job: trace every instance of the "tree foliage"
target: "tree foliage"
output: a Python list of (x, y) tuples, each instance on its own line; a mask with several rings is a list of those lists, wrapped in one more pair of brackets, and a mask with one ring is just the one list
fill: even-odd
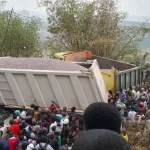
[(150, 57), (150, 53), (146, 52), (141, 52), (143, 51), (139, 50), (135, 53), (134, 52), (134, 56), (129, 56), (125, 58), (125, 61), (129, 62), (136, 65), (136, 66), (140, 66), (141, 67), (146, 68), (150, 66), (149, 59)]
[(93, 54), (101, 56), (108, 57), (115, 59), (123, 59), (127, 54), (131, 54), (138, 49), (138, 43), (143, 37), (145, 32), (139, 27), (123, 26), (122, 23), (126, 16), (126, 14), (117, 10), (116, 3), (112, 0), (95, 0), (91, 1), (77, 0), (43, 0), (43, 5), (47, 6), (47, 11), (49, 23), (49, 31), (52, 35), (50, 41), (55, 41), (55, 44), (50, 47), (50, 50), (55, 49), (60, 52), (60, 49), (56, 48), (62, 46), (61, 50), (64, 50), (78, 51), (87, 49), (91, 51)]
[(5, 56), (22, 57), (41, 56), (41, 52), (39, 48), (39, 32), (38, 34), (39, 26), (39, 19), (35, 17), (29, 17), (29, 14), (26, 12), (22, 12), (22, 14), (16, 14), (13, 10), (11, 11), (1, 11), (0, 14), (0, 56)]

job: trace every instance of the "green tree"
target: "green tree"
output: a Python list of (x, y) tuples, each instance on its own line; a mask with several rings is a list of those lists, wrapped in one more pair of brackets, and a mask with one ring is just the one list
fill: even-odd
[(0, 56), (5, 56), (22, 57), (41, 56), (41, 51), (39, 47), (40, 47), (39, 36), (38, 29), (39, 31), (39, 24), (40, 20), (38, 18), (34, 17), (29, 17), (29, 14), (24, 12), (20, 13), (22, 14), (16, 14), (13, 10), (11, 11), (1, 11), (0, 14)]
[(149, 60), (150, 56), (150, 54), (147, 52), (143, 52), (139, 50), (137, 53), (136, 52), (134, 56), (131, 56), (125, 59), (127, 60), (124, 61), (132, 62), (130, 63), (137, 65), (135, 66), (139, 66), (145, 68), (145, 69), (150, 66)]
[(115, 2), (111, 0), (95, 0), (91, 1), (79, 0), (43, 0), (42, 3), (47, 7), (47, 11), (49, 23), (49, 32), (53, 35), (49, 42), (55, 41), (54, 45), (49, 48), (54, 49), (61, 51), (56, 48), (61, 46), (64, 51), (67, 50), (77, 51), (85, 49), (91, 50), (92, 53), (96, 55), (113, 58), (114, 59), (123, 59), (127, 54), (131, 54), (138, 49), (138, 42), (143, 38), (145, 31), (141, 30), (141, 26), (137, 27), (130, 27), (121, 25), (121, 23), (126, 16), (126, 14), (122, 12), (118, 11), (117, 7)]

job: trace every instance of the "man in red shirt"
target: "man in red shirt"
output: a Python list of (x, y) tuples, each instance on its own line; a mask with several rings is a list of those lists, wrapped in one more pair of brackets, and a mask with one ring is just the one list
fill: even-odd
[(17, 146), (17, 145), (19, 141), (13, 134), (14, 133), (9, 133), (9, 137), (10, 137), (8, 140), (9, 150), (16, 150)]
[(143, 102), (140, 102), (139, 105), (140, 106), (139, 110), (145, 115), (146, 111), (146, 109)]
[(18, 125), (16, 124), (14, 124), (14, 120), (12, 118), (9, 122), (11, 126), (8, 128), (8, 131), (12, 132), (15, 136), (18, 136), (20, 132), (20, 129)]

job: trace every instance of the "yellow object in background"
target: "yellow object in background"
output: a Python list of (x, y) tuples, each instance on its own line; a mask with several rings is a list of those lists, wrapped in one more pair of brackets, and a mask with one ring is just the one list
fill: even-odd
[[(54, 55), (56, 59), (67, 61), (69, 62), (76, 61), (80, 62), (80, 60), (90, 60), (92, 57), (92, 55), (90, 51), (84, 50), (85, 51), (77, 52), (67, 52), (67, 51), (65, 52), (55, 53), (55, 55)], [(116, 90), (115, 87), (116, 83), (115, 76), (116, 69), (113, 67), (110, 69), (100, 69), (102, 76), (104, 80), (104, 81), (107, 91), (112, 90), (114, 92)]]
[(108, 91), (111, 90), (114, 92), (115, 91), (114, 86), (115, 88), (115, 72), (116, 72), (115, 68), (112, 67), (112, 69), (102, 69), (100, 70), (105, 83), (106, 88)]
[(122, 136), (128, 143), (128, 135), (127, 134), (125, 135), (122, 134)]

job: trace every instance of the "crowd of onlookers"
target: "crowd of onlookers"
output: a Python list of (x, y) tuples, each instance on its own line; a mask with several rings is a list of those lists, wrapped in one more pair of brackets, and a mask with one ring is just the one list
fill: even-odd
[(130, 121), (128, 122), (133, 123), (138, 122), (139, 124), (142, 120), (149, 119), (150, 117), (150, 112), (149, 108), (150, 104), (150, 89), (148, 85), (146, 86), (142, 85), (144, 86), (129, 87), (129, 89), (125, 91), (121, 89), (119, 93), (115, 94), (112, 93), (112, 91), (109, 91), (109, 98), (108, 103), (112, 105), (117, 108), (120, 113), (121, 117), (122, 120), (125, 121)]
[[(39, 107), (32, 104), (30, 109), (14, 110), (13, 115), (13, 119), (9, 120), (10, 126), (8, 127), (7, 136), (0, 139), (0, 150), (70, 150), (68, 149), (77, 150), (129, 150), (128, 137), (127, 131), (122, 127), (122, 121), (133, 123), (139, 123), (143, 120), (147, 120), (149, 123), (150, 115), (150, 109), (148, 109), (150, 104), (150, 91), (149, 86), (138, 86), (134, 88), (132, 87), (125, 91), (121, 89), (119, 93), (114, 94), (111, 90), (110, 92), (109, 90), (108, 103), (93, 103), (87, 107), (83, 114), (81, 113), (77, 113), (75, 107), (72, 107), (70, 111), (65, 107), (61, 109), (54, 102), (48, 110), (43, 110)], [(0, 126), (4, 126), (1, 121)]]

